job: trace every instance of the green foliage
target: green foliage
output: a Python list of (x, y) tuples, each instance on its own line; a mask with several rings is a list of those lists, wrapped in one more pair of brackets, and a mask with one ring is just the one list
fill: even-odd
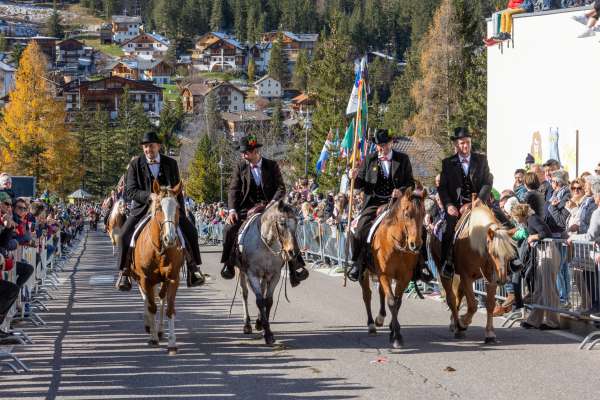
[(11, 53), (10, 52), (10, 57), (13, 63), (18, 70), (20, 62), (22, 56), (25, 49), (25, 46), (24, 46), (20, 44), (15, 44)]
[(59, 39), (64, 37), (64, 28), (61, 21), (61, 17), (56, 7), (56, 1), (53, 4), (53, 11), (52, 13), (46, 22), (44, 28), (45, 34), (48, 36), (59, 38)]
[(308, 88), (308, 82), (310, 70), (310, 62), (307, 54), (305, 50), (301, 50), (298, 55), (294, 69), (292, 79), (292, 88), (305, 92)]
[(121, 154), (121, 165), (126, 165), (132, 157), (139, 154), (139, 143), (144, 133), (152, 129), (152, 125), (144, 112), (142, 104), (133, 101), (128, 90), (126, 89), (120, 99), (119, 103), (118, 114), (115, 131), (115, 138), (118, 146), (122, 149)]
[(170, 150), (179, 147), (179, 143), (176, 134), (181, 128), (184, 116), (183, 106), (182, 102), (170, 103), (172, 102), (166, 102), (163, 106), (160, 115), (160, 122), (157, 130), (158, 134), (162, 141), (164, 150), (166, 154), (170, 154)]
[(190, 167), (188, 180), (186, 183), (186, 193), (197, 202), (214, 202), (219, 200), (220, 194), (220, 172), (218, 166), (219, 159), (217, 155), (218, 153), (217, 149), (211, 144), (211, 140), (208, 135), (202, 135), (199, 140), (195, 155)]
[(0, 34), (0, 52), (6, 52), (8, 49), (8, 44), (6, 38), (6, 36), (2, 34)]
[(223, 0), (213, 0), (212, 5), (210, 20), (210, 27), (212, 31), (221, 31), (224, 27)]
[(247, 74), (248, 80), (249, 82), (253, 82), (255, 80), (256, 68), (254, 57), (250, 56), (249, 62), (248, 63)]
[(268, 68), (268, 75), (281, 83), (282, 88), (287, 87), (288, 75), (287, 59), (283, 51), (282, 46), (282, 35), (280, 32), (278, 39), (274, 42), (272, 46)]

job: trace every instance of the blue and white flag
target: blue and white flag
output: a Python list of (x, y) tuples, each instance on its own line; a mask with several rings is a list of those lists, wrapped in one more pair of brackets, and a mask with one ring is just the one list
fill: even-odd
[(329, 158), (329, 150), (333, 145), (333, 144), (330, 140), (326, 140), (326, 141), (323, 146), (320, 156), (316, 164), (316, 168), (317, 174), (319, 174), (323, 172), (325, 172), (326, 168), (327, 161)]
[[(346, 115), (353, 114), (357, 112), (359, 106), (358, 101), (358, 95), (359, 83), (361, 78), (366, 85), (368, 76), (367, 61), (367, 57), (366, 55), (359, 59), (355, 59), (355, 80), (351, 95), (347, 106)], [(366, 92), (369, 93), (368, 86)]]

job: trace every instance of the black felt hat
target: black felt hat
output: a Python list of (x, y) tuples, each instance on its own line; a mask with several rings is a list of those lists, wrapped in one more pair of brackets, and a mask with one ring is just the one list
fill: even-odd
[(375, 144), (379, 145), (387, 143), (391, 141), (389, 134), (387, 129), (376, 129), (374, 135), (373, 140)]
[(155, 143), (160, 144), (161, 142), (160, 138), (159, 138), (155, 132), (151, 131), (149, 131), (144, 134), (140, 143), (140, 145)]
[(262, 147), (262, 144), (258, 143), (256, 136), (252, 135), (248, 135), (239, 139), (238, 144), (236, 148), (239, 152), (243, 152), (250, 151), (254, 150), (254, 149)]
[(471, 135), (468, 129), (464, 127), (458, 127), (454, 129), (454, 134), (455, 135), (451, 136), (451, 140), (454, 141), (460, 139), (467, 138), (471, 138)]

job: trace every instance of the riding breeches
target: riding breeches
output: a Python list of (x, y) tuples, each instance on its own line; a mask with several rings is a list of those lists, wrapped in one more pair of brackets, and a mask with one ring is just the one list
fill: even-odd
[(143, 219), (144, 215), (140, 215), (136, 216), (130, 215), (126, 220), (121, 228), (119, 239), (117, 256), (118, 264), (119, 269), (122, 270), (127, 267), (129, 267), (127, 259), (128, 259), (130, 243), (136, 226), (141, 219)]
[(238, 218), (235, 224), (225, 224), (223, 232), (223, 248), (222, 252), (221, 263), (229, 263), (233, 260), (231, 257), (235, 249), (234, 248), (237, 242), (237, 237), (240, 228), (243, 222), (242, 218)]
[(443, 265), (444, 263), (451, 254), (451, 248), (453, 244), (456, 226), (459, 218), (448, 214), (446, 217), (446, 226), (442, 236), (441, 251), (441, 264)]
[(361, 213), (355, 231), (352, 236), (351, 246), (352, 254), (352, 261), (354, 262), (358, 261), (362, 251), (366, 244), (369, 232), (377, 216), (377, 211), (380, 205), (374, 205), (365, 208)]

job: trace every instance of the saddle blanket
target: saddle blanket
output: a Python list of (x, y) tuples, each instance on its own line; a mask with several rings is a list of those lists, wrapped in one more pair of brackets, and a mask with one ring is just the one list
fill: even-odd
[(255, 213), (257, 214), (253, 214), (250, 218), (245, 221), (240, 230), (238, 234), (237, 241), (238, 239), (238, 248), (241, 255), (243, 251), (243, 247), (242, 242), (244, 237), (247, 232), (249, 227), (253, 221), (261, 215), (261, 213)]
[[(151, 218), (152, 216), (151, 214), (147, 214), (136, 226), (130, 242), (130, 248), (135, 248), (135, 243), (139, 235), (144, 227), (148, 222)], [(178, 234), (182, 248), (185, 248), (185, 242), (183, 234), (179, 226), (178, 227)]]
[(388, 213), (389, 209), (380, 214), (376, 219), (369, 231), (369, 233), (367, 237), (367, 244), (371, 244), (374, 235), (381, 222)]

